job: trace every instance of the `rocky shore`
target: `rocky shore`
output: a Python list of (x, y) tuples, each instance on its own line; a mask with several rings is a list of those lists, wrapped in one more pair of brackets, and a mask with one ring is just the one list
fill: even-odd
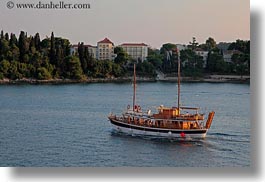
[[(250, 81), (250, 76), (246, 76), (232, 75), (208, 75), (206, 76), (197, 78), (189, 77), (181, 77), (181, 81), (184, 82), (201, 82), (218, 83), (230, 83), (228, 82), (235, 83), (249, 83)], [(177, 81), (177, 77), (164, 77), (158, 80), (163, 81), (170, 81), (175, 82)]]
[[(9, 84), (66, 84), (85, 83), (114, 83), (131, 82), (132, 80), (132, 78), (128, 77), (123, 77), (121, 78), (89, 78), (80, 80), (70, 79), (58, 79), (42, 80), (32, 79), (26, 78), (13, 80), (7, 79), (6, 78), (1, 80), (0, 79), (0, 84), (4, 85), (4, 84), (8, 85)], [(157, 80), (154, 78), (137, 78), (137, 81), (142, 82), (154, 82)]]
[[(0, 80), (0, 84), (4, 85), (5, 84), (58, 84), (64, 84), (85, 83), (115, 83), (130, 82), (132, 81), (132, 77), (121, 77), (119, 78), (89, 78), (81, 80), (67, 79), (60, 79), (40, 80), (27, 78), (19, 79), (15, 80), (5, 79)], [(250, 76), (227, 75), (226, 75), (209, 75), (201, 78), (183, 77), (181, 79), (182, 82), (199, 82), (220, 83), (249, 83), (250, 81)], [(157, 81), (166, 82), (175, 82), (177, 81), (177, 77), (162, 77), (164, 78), (159, 77), (155, 78), (149, 77), (137, 77), (137, 81), (140, 82), (153, 82)]]

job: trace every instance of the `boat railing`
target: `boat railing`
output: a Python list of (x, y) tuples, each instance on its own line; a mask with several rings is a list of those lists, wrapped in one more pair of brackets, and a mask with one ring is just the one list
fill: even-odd
[(131, 125), (133, 125), (145, 127), (159, 128), (170, 129), (202, 129), (204, 125), (203, 122), (199, 122), (195, 120), (191, 121), (189, 120), (185, 121), (181, 120), (165, 119), (156, 119), (148, 117), (142, 118), (144, 117), (140, 117), (129, 115), (124, 115), (120, 117), (116, 117), (115, 115), (115, 119), (121, 122)]

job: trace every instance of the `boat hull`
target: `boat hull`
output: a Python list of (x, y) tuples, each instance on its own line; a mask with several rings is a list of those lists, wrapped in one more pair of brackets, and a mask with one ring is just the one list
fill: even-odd
[(157, 128), (151, 127), (147, 127), (130, 124), (122, 122), (119, 121), (112, 118), (109, 118), (112, 125), (114, 129), (120, 132), (133, 135), (141, 135), (157, 137), (176, 138), (205, 138), (208, 130), (206, 129), (193, 129), (188, 130), (172, 129)]

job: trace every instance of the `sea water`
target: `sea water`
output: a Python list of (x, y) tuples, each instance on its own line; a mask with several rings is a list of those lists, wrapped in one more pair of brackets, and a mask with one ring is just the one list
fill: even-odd
[[(111, 113), (121, 114), (132, 103), (132, 94), (133, 88), (131, 83), (95, 83), (91, 84), (45, 85), (0, 85), (0, 166), (48, 166), (93, 166), (100, 167), (109, 166), (120, 167), (124, 166), (187, 167), (249, 167), (251, 162), (250, 155), (250, 135), (251, 131), (250, 112), (250, 84), (218, 83), (181, 83), (181, 105), (185, 106), (200, 107), (202, 112), (206, 113), (212, 110), (216, 112), (212, 125), (205, 139), (183, 140), (162, 139), (125, 135), (113, 131), (107, 117)], [(141, 105), (143, 111), (151, 109), (154, 114), (157, 107), (161, 105), (172, 107), (177, 105), (177, 88), (176, 83), (156, 82), (137, 84), (137, 105)]]

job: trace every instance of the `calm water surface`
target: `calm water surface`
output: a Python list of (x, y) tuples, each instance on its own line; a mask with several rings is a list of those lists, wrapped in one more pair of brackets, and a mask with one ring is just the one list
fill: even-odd
[[(155, 166), (162, 167), (166, 166), (197, 167), (250, 166), (250, 84), (235, 84), (221, 83), (217, 84), (203, 83), (182, 83), (181, 88), (182, 93), (181, 104), (187, 106), (200, 106), (204, 112), (215, 110), (216, 114), (206, 139), (187, 141), (172, 141), (174, 140), (135, 137), (119, 134), (113, 131), (106, 117), (110, 112), (121, 113), (132, 101), (132, 87), (130, 83), (117, 84), (112, 83), (100, 84), (51, 85), (0, 85), (0, 166)], [(158, 105), (173, 106), (177, 104), (176, 83), (157, 83), (138, 83), (137, 88), (137, 102), (143, 108), (151, 108), (153, 112)]]

